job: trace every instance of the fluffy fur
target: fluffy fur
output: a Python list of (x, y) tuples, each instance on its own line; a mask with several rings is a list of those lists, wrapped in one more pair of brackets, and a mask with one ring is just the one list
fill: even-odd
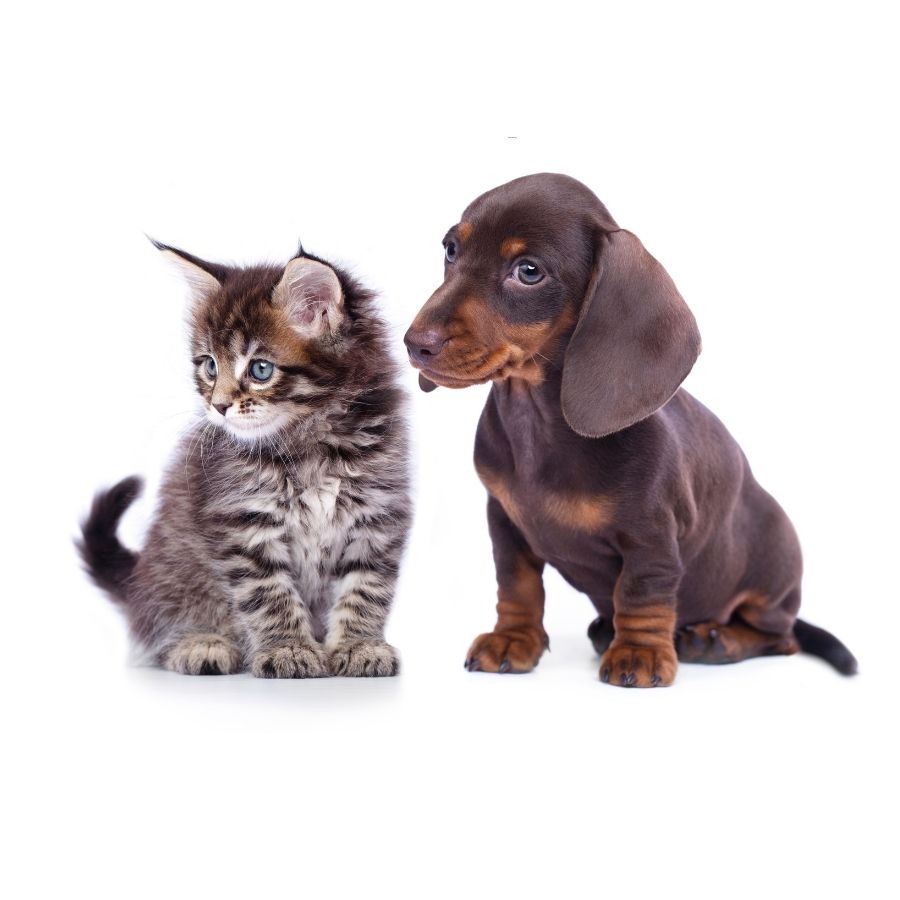
[(373, 309), (373, 296), (344, 272), (301, 250), (286, 266), (231, 267), (209, 263), (176, 249), (156, 244), (184, 272), (194, 294), (191, 315), (194, 379), (206, 411), (180, 445), (162, 486), (160, 504), (143, 551), (138, 555), (123, 547), (115, 535), (118, 520), (141, 489), (133, 477), (98, 495), (84, 526), (80, 549), (91, 577), (125, 610), (133, 635), (162, 667), (186, 674), (233, 673), (247, 668), (260, 677), (384, 676), (398, 673), (398, 656), (383, 635), (410, 521), (407, 430), (395, 366), (386, 350), (386, 328)]

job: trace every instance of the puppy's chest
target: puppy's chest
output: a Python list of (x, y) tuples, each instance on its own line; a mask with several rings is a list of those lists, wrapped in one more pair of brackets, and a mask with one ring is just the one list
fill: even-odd
[(589, 480), (578, 478), (576, 472), (569, 471), (564, 460), (554, 460), (550, 468), (546, 463), (513, 465), (512, 457), (504, 460), (495, 455), (486, 457), (476, 457), (476, 468), (483, 483), (491, 495), (499, 502), (507, 516), (522, 533), (529, 545), (541, 558), (558, 567), (567, 563), (599, 558), (598, 553), (605, 544), (613, 522), (614, 504), (609, 494), (596, 488)]
[(582, 560), (596, 554), (612, 522), (613, 506), (611, 499), (605, 494), (582, 487), (562, 484), (555, 478), (542, 480), (536, 472), (494, 469), (475, 464), (482, 482), (512, 522), (523, 534), (532, 550), (548, 562), (557, 565)]

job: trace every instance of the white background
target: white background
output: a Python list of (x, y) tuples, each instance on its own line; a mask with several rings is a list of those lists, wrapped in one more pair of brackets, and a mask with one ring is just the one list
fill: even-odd
[[(17, 4), (3, 24), (3, 332), (6, 349), (3, 518), (4, 892), (9, 897), (375, 896), (451, 897), (726, 896), (896, 896), (897, 510), (895, 419), (897, 400), (897, 34), (886, 5), (554, 3), (334, 4)], [(862, 674), (848, 681), (810, 657), (757, 660), (726, 668), (682, 667), (672, 689), (631, 692), (602, 685), (585, 632), (592, 607), (551, 573), (547, 580), (551, 652), (532, 676), (469, 675), (461, 667), (470, 639), (493, 624), (494, 583), (480, 487), (470, 464), (474, 428), (486, 388), (413, 396), (418, 514), (388, 635), (404, 654), (398, 680), (258, 682), (248, 676), (192, 679), (128, 665), (124, 623), (79, 571), (70, 540), (94, 490), (134, 471), (148, 476), (151, 491), (124, 522), (127, 540), (139, 543), (161, 468), (194, 405), (183, 328), (184, 291), (142, 233), (222, 261), (287, 260), (300, 237), (309, 250), (348, 265), (381, 294), (397, 340), (442, 276), (440, 238), (473, 196), (508, 179), (548, 169), (583, 179), (666, 267), (697, 316), (706, 348), (686, 386), (722, 417), (747, 452), (758, 478), (783, 504), (799, 528), (806, 559), (804, 616), (836, 632), (860, 657)]]

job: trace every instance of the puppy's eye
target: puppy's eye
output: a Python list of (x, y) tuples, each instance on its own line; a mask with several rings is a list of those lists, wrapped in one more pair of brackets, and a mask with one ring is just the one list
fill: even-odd
[(543, 279), (544, 275), (537, 265), (529, 261), (523, 261), (518, 266), (516, 270), (517, 277), (520, 282), (529, 285), (533, 285), (538, 283)]
[(457, 255), (457, 248), (455, 242), (449, 240), (445, 245), (445, 257), (448, 262), (452, 262), (456, 259)]
[(204, 371), (208, 378), (215, 379), (217, 372), (217, 364), (213, 357), (208, 356), (203, 365)]
[(257, 381), (264, 382), (270, 379), (274, 371), (274, 364), (268, 361), (260, 359), (257, 359), (250, 362), (249, 370), (251, 377)]

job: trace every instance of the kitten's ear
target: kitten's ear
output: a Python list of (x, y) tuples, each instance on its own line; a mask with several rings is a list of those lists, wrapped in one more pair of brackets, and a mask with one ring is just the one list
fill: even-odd
[(155, 247), (174, 265), (179, 269), (189, 285), (192, 297), (195, 302), (203, 301), (221, 288), (225, 272), (224, 267), (209, 263), (183, 251), (163, 244), (150, 238)]
[(313, 259), (298, 257), (288, 263), (282, 278), (273, 291), (272, 300), (275, 305), (284, 309), (293, 328), (305, 337), (314, 338), (321, 337), (336, 330), (342, 318), (343, 298), (341, 286), (336, 274), (330, 267)]

